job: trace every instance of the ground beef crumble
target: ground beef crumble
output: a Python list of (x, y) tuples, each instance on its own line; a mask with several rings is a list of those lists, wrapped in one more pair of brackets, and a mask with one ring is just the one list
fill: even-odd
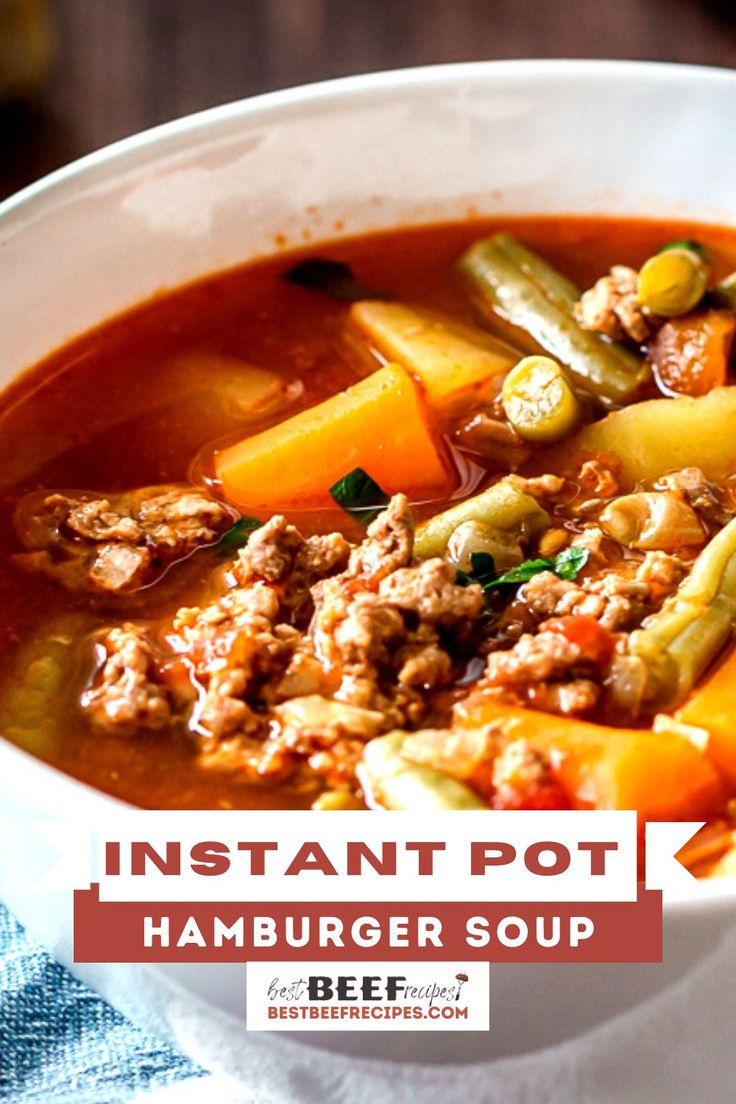
[[(563, 580), (551, 571), (541, 572), (520, 587), (502, 620), (503, 633), (511, 648), (492, 652), (488, 658), (484, 683), (502, 696), (540, 710), (567, 715), (588, 715), (601, 703), (608, 667), (584, 659), (575, 645), (555, 633), (544, 631), (546, 622), (552, 618), (579, 617), (593, 619), (616, 640), (624, 641), (624, 634), (638, 627), (645, 617), (659, 609), (687, 573), (688, 566), (676, 557), (662, 552), (648, 552), (642, 561), (634, 561), (578, 581)], [(608, 658), (620, 675), (623, 657), (614, 655)]]
[(594, 286), (584, 293), (575, 309), (575, 315), (582, 328), (603, 334), (614, 340), (629, 339), (639, 345), (643, 344), (662, 322), (643, 312), (638, 300), (638, 274), (636, 270), (624, 265), (614, 265), (609, 274), (599, 279)]
[[(588, 713), (596, 706), (602, 693), (601, 677), (612, 657), (616, 639), (589, 616), (579, 615), (558, 621), (544, 622), (536, 634), (527, 633), (521, 636), (510, 650), (493, 652), (488, 658), (485, 675), (480, 684), (481, 690), (489, 688), (503, 698), (540, 709), (565, 715)], [(587, 630), (581, 638), (569, 637), (559, 630), (564, 621), (574, 621), (585, 628), (592, 622), (593, 633)]]
[[(161, 659), (155, 659), (142, 628), (127, 626), (131, 651), (121, 653), (119, 630), (112, 629), (100, 642), (105, 656), (83, 704), (98, 729), (114, 732), (138, 716), (143, 730), (155, 727), (159, 717), (169, 720), (174, 712), (207, 757), (224, 747), (231, 763), (237, 761), (255, 774), (284, 779), (302, 763), (331, 785), (350, 785), (365, 741), (398, 725), (416, 727), (428, 714), (427, 691), (452, 683), (456, 659), (470, 643), (485, 606), (480, 586), (458, 586), (455, 569), (440, 558), (413, 564), (413, 522), (406, 497), (398, 494), (367, 530), (364, 541), (353, 547), (339, 534), (305, 538), (281, 516), (274, 517), (253, 534), (228, 573), (231, 588), (205, 606), (180, 608), (163, 634), (167, 657), (182, 666), (197, 694), (193, 705), (184, 698), (176, 704), (167, 692)], [(131, 659), (131, 671), (121, 672), (126, 655)]]
[(235, 517), (228, 508), (197, 488), (176, 485), (148, 488), (106, 497), (96, 497), (92, 494), (69, 495), (58, 493), (27, 496), (16, 512), (16, 528), (27, 551), (14, 557), (16, 563), (27, 570), (43, 573), (59, 581), (67, 588), (111, 595), (130, 592), (151, 582), (174, 560), (183, 558), (199, 546), (213, 543), (232, 523)]
[(98, 684), (83, 695), (81, 704), (95, 729), (124, 736), (135, 734), (138, 730), (157, 731), (168, 725), (172, 717), (170, 705), (165, 689), (158, 683), (152, 648), (142, 628), (134, 624), (127, 624), (109, 631), (101, 644), (105, 656)]
[[(608, 673), (615, 668), (617, 685), (632, 701), (638, 691), (637, 672), (626, 667), (625, 634), (661, 605), (689, 569), (678, 558), (657, 551), (610, 566), (601, 550), (602, 532), (593, 525), (569, 536), (573, 543), (583, 543), (599, 562), (573, 582), (545, 570), (524, 583), (503, 610), (494, 613), (479, 584), (461, 585), (455, 569), (444, 559), (413, 560), (414, 525), (406, 496), (395, 495), (356, 545), (337, 533), (305, 537), (281, 515), (259, 527), (218, 578), (219, 592), (206, 605), (180, 608), (166, 625), (158, 625), (155, 648), (144, 625), (113, 629), (98, 641), (102, 661), (82, 704), (96, 730), (109, 733), (149, 732), (174, 724), (189, 735), (204, 765), (243, 771), (247, 776), (277, 782), (311, 779), (311, 785), (353, 790), (365, 742), (394, 729), (415, 730), (449, 721), (459, 679), (473, 659), (477, 693), (563, 715), (587, 715), (602, 705)], [(110, 505), (84, 509), (56, 503), (56, 526), (78, 526), (99, 539), (98, 558), (105, 547), (141, 548), (135, 527), (153, 523), (153, 512), (139, 510), (124, 517)], [(538, 493), (559, 494), (562, 482), (538, 480)], [(611, 487), (608, 472), (596, 469), (588, 476)], [(174, 523), (156, 517), (156, 532)], [(559, 629), (571, 621), (576, 631), (568, 635)], [(444, 714), (437, 712), (437, 700), (446, 701)]]
[(679, 558), (663, 552), (647, 552), (642, 561), (631, 561), (586, 579), (574, 581), (561, 579), (551, 571), (541, 572), (520, 587), (515, 600), (506, 612), (506, 619), (510, 626), (515, 622), (526, 628), (550, 617), (576, 614), (594, 617), (604, 627), (612, 631), (628, 631), (638, 626), (646, 615), (656, 611), (677, 586), (689, 569)]

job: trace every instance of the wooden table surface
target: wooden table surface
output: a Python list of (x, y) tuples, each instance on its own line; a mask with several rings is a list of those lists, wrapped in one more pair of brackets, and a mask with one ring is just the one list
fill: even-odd
[(66, 161), (146, 127), (195, 110), (270, 89), (357, 72), (441, 62), (495, 58), (542, 57), (604, 57), (653, 59), (736, 66), (736, 0), (49, 0), (56, 42), (56, 60), (45, 87), (34, 104), (0, 109), (0, 194), (7, 194)]

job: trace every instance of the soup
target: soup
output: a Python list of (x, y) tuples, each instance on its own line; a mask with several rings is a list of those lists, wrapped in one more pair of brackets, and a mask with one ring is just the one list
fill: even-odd
[(709, 819), (688, 859), (696, 870), (727, 870), (736, 761), (736, 657), (729, 649), (736, 602), (736, 390), (731, 386), (736, 310), (736, 232), (622, 219), (526, 218), (444, 225), (377, 234), (258, 262), (163, 295), (69, 343), (6, 390), (1, 409), (0, 727), (5, 737), (75, 776), (140, 806), (166, 808), (636, 808), (645, 819)]

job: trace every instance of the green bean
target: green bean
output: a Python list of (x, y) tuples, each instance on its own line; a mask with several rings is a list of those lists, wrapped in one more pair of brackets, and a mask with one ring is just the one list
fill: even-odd
[(527, 332), (539, 346), (566, 366), (578, 384), (606, 404), (623, 404), (629, 401), (647, 379), (649, 369), (638, 356), (623, 346), (581, 328), (573, 316), (573, 291), (579, 299), (578, 289), (527, 250), (523, 250), (524, 260), (514, 260), (522, 248), (505, 234), (475, 243), (461, 258), (460, 266), (481, 313), (492, 319), (498, 317)]
[(497, 737), (491, 724), (477, 728), (427, 729), (409, 733), (404, 738), (401, 754), (406, 759), (416, 764), (427, 766), (465, 782), (484, 767), (489, 769), (497, 749)]
[(485, 810), (489, 807), (467, 786), (446, 774), (428, 766), (415, 764), (400, 754), (407, 733), (396, 731), (369, 741), (364, 750), (361, 771), (371, 793), (382, 806), (388, 809), (406, 811), (473, 810)]
[(525, 557), (517, 537), (512, 534), (504, 533), (480, 521), (470, 520), (461, 523), (453, 532), (447, 544), (444, 557), (462, 572), (472, 572), (473, 556), (482, 553), (492, 556), (495, 571), (501, 573), (522, 563)]
[(580, 297), (580, 290), (577, 285), (562, 274), (537, 254), (530, 250), (510, 234), (500, 233), (493, 239), (496, 243), (523, 274), (529, 278), (543, 290), (548, 298), (561, 308), (571, 312)]
[(720, 281), (711, 288), (709, 295), (718, 305), (732, 310), (736, 312), (736, 271)]
[(499, 533), (515, 535), (519, 540), (526, 540), (538, 535), (546, 529), (549, 523), (549, 515), (532, 496), (521, 490), (515, 477), (508, 476), (472, 498), (460, 502), (418, 526), (415, 537), (414, 552), (420, 559), (444, 555), (451, 536), (460, 525), (468, 521), (480, 521)]
[(649, 708), (658, 710), (673, 708), (682, 701), (727, 641), (733, 629), (736, 616), (736, 518), (714, 537), (699, 555), (689, 575), (659, 612), (649, 617), (641, 629), (631, 634), (628, 651), (644, 660), (647, 669), (649, 686), (645, 696)]
[(544, 356), (529, 356), (524, 358), (509, 372), (504, 381), (502, 391), (502, 401), (507, 418), (521, 438), (542, 444), (555, 442), (570, 434), (580, 420), (582, 412), (580, 403), (568, 381), (565, 371), (551, 358)]

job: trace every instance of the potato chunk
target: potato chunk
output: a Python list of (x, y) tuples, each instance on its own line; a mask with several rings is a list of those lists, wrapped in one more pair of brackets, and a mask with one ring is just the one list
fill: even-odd
[(446, 320), (430, 312), (416, 309), (397, 303), (370, 300), (357, 302), (351, 309), (351, 319), (383, 356), (397, 361), (421, 382), (431, 403), (444, 406), (448, 399), (504, 375), (518, 360), (520, 355), (512, 347), (477, 328)]
[(657, 478), (668, 472), (694, 466), (700, 468), (708, 478), (717, 479), (736, 471), (736, 387), (721, 387), (697, 398), (686, 397), (645, 401), (610, 414), (601, 420), (586, 427), (562, 446), (544, 455), (545, 470), (556, 471), (572, 468), (589, 453), (605, 453), (617, 458), (622, 482), (629, 489), (639, 482)]

